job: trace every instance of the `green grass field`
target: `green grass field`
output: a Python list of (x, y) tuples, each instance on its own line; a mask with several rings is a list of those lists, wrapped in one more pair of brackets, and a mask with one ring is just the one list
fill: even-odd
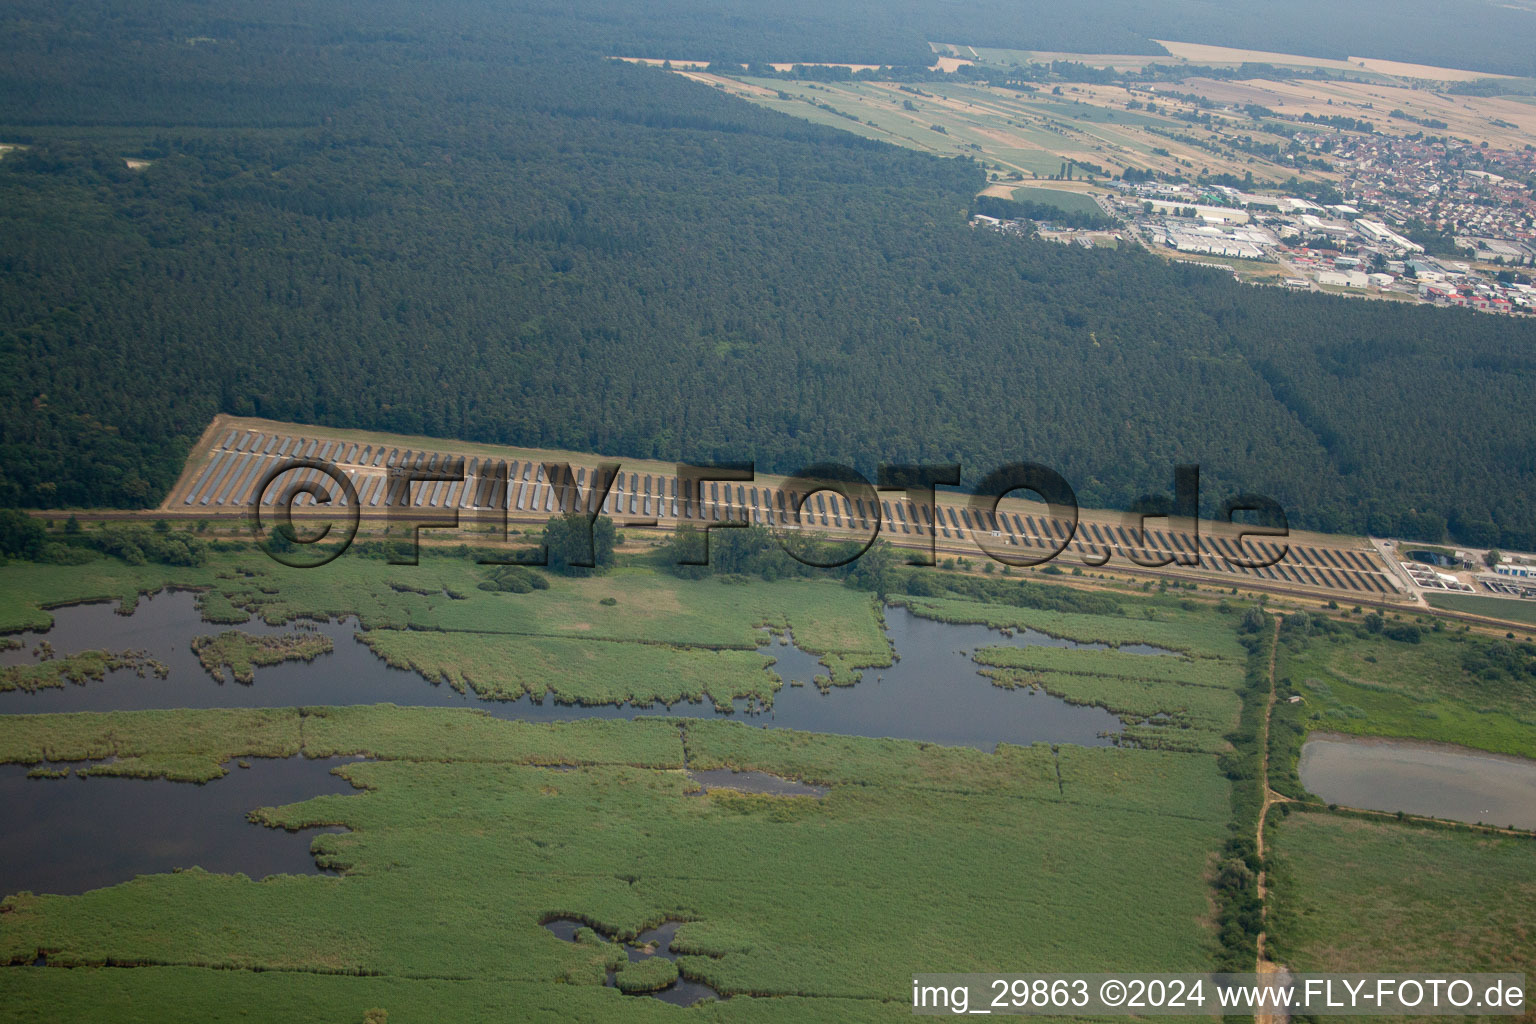
[[(626, 997), (615, 988), (433, 978), (363, 977), (335, 974), (258, 972), (146, 966), (134, 969), (82, 968), (68, 971), (10, 970), (0, 976), (0, 994), (7, 1019), (32, 1024), (101, 1024), (107, 1012), (114, 1024), (246, 1024), (253, 1019), (281, 1021), (285, 1024), (503, 1024), (510, 1019), (531, 1024), (676, 1024), (684, 1011), (658, 1000)], [(911, 1017), (910, 1010), (879, 1001), (858, 999), (737, 996), (728, 1002), (700, 1004), (688, 1009), (686, 1020), (703, 1024), (791, 1024), (811, 1020), (837, 1021), (841, 1024), (873, 1024)], [(383, 1009), (387, 1016), (367, 1014)]]
[[(677, 918), (681, 970), (733, 997), (689, 1012), (706, 1021), (903, 1020), (912, 969), (985, 970), (1000, 962), (1070, 970), (1130, 963), (1149, 969), (1203, 969), (1216, 949), (1208, 871), (1228, 832), (1231, 787), (1211, 752), (1002, 745), (995, 751), (757, 728), (724, 720), (589, 720), (548, 725), (506, 721), (470, 710), (381, 707), (185, 710), (0, 716), (0, 763), (69, 763), (76, 780), (28, 784), (89, 785), (97, 774), (216, 784), (237, 758), (366, 756), (340, 769), (360, 791), (282, 808), (231, 808), (276, 828), (338, 823), (351, 831), (314, 837), (312, 852), (342, 875), (250, 879), (185, 869), (70, 897), (11, 895), (0, 913), (0, 961), (29, 962), (41, 950), (72, 971), (0, 970), (8, 1019), (87, 1020), (109, 1005), (113, 1020), (225, 1020), (239, 1008), (288, 1020), (362, 1020), (370, 1009), (388, 1010), (390, 1020), (482, 1019), (488, 995), (529, 1002), (517, 1019), (636, 1020), (681, 1012), (601, 986), (616, 954), (612, 945), (561, 942), (540, 925), (552, 916), (575, 917), (619, 937)], [(359, 615), (371, 647), (394, 663), (501, 697), (530, 691), (578, 701), (770, 698), (776, 686), (761, 626), (790, 630), (847, 682), (856, 666), (890, 662), (878, 603), (834, 581), (685, 581), (648, 569), (623, 569), (518, 595), (479, 590), (486, 571), (464, 558), (432, 556), (413, 568), (348, 556), (322, 570), (288, 571), (246, 551), (195, 570), (132, 568), (104, 561), (73, 570), (17, 565), (0, 567), (13, 622), (39, 621), (42, 606), (84, 595), (132, 596), (167, 583), (203, 586), (202, 610), (226, 622)], [(1135, 596), (1136, 615), (1065, 614), (953, 600), (931, 608), (974, 620), (991, 608), (1016, 626), (1185, 647), (1200, 657), (1140, 657), (1120, 652), (1046, 652), (1039, 664), (1060, 675), (1234, 698), (1223, 685), (1234, 665), (1231, 618)], [(822, 798), (788, 798), (699, 789), (683, 767), (759, 770), (828, 787)], [(230, 634), (208, 651), (215, 665), (255, 665), (247, 640)], [(1077, 653), (1101, 676), (1073, 675)], [(1135, 859), (1156, 867), (1131, 874), (1115, 867)]]
[(950, 598), (899, 596), (892, 599), (892, 603), (904, 605), (917, 614), (941, 621), (984, 624), (992, 627), (1014, 629), (1031, 628), (1049, 635), (1082, 643), (1127, 644), (1148, 644), (1200, 657), (1241, 658), (1245, 655), (1233, 631), (1234, 622), (1207, 610), (1186, 612), (1167, 605), (1127, 602), (1140, 615), (1109, 616), (1022, 608)]
[(750, 698), (762, 706), (770, 705), (782, 681), (770, 671), (771, 659), (754, 651), (718, 650), (586, 639), (465, 633), (446, 636), (440, 633), (399, 630), (377, 630), (362, 634), (365, 643), (391, 666), (415, 670), (431, 681), (443, 680), (458, 690), (471, 689), (481, 697), (514, 700), (526, 693), (541, 701), (548, 694), (561, 703), (598, 704), (631, 701), (640, 705), (711, 699), (717, 706), (728, 707), (735, 698)]
[[(734, 999), (719, 1008), (723, 1019), (845, 1019), (839, 999), (854, 999), (882, 1020), (911, 1015), (903, 1000), (917, 962), (976, 972), (1005, 961), (1050, 970), (1136, 965), (1149, 970), (1197, 969), (1211, 951), (1205, 866), (1224, 833), (1227, 787), (1210, 757), (1093, 748), (1055, 755), (1045, 746), (961, 752), (914, 743), (770, 732), (728, 722), (686, 723), (687, 745), (701, 763), (751, 767), (831, 785), (823, 799), (782, 798), (713, 791), (704, 797), (673, 767), (685, 746), (677, 723), (582, 723), (583, 727), (510, 724), (460, 711), (350, 710), (272, 713), (273, 751), (317, 718), (336, 734), (311, 754), (370, 745), (371, 716), (385, 715), (401, 740), (466, 723), (484, 735), (499, 734), (498, 760), (458, 760), (423, 742), (415, 753), (339, 769), (367, 791), (258, 812), (269, 825), (343, 824), (352, 830), (313, 841), (322, 862), (345, 868), (344, 877), (286, 876), (260, 881), (193, 871), (150, 877), (74, 897), (12, 896), (0, 916), (0, 960), (30, 960), (41, 947), (54, 965), (117, 963), (221, 969), (176, 976), (194, 990), (221, 991), (228, 971), (293, 971), (296, 987), (316, 985), (306, 972), (377, 973), (389, 979), (442, 975), (464, 983), (527, 986), (542, 1000), (600, 1006), (602, 951), (558, 941), (539, 925), (550, 916), (574, 916), (623, 937), (670, 918), (686, 920), (676, 940), (682, 970), (728, 993), (817, 997), (787, 1018)], [(204, 711), (172, 719), (152, 713), (71, 717), (70, 730), (180, 735)], [(35, 983), (3, 973), (13, 995), (73, 1002), (108, 984), (89, 972), (64, 972), (81, 986)], [(604, 757), (558, 772), (535, 763), (573, 740)], [(250, 749), (232, 719), (207, 732), (223, 736), (228, 751)], [(1148, 867), (1133, 874), (1116, 869), (1133, 858)], [(357, 986), (360, 1001), (388, 987)], [(376, 1002), (349, 1003), (352, 1020)]]
[(1053, 206), (1067, 213), (1082, 213), (1094, 215), (1102, 215), (1102, 211), (1091, 197), (1085, 194), (1057, 189), (1051, 189), (1034, 186), (1023, 186), (1013, 190), (1012, 198), (1017, 201), (1038, 203)]
[(1270, 935), (1277, 958), (1293, 969), (1324, 972), (1515, 971), (1536, 975), (1536, 930), (1531, 929), (1529, 908), (1536, 903), (1535, 843), (1530, 839), (1481, 835), (1315, 813), (1284, 816), (1269, 834), (1276, 862), (1271, 882), (1275, 896)]
[(1220, 753), (1228, 747), (1224, 736), (1237, 724), (1244, 667), (1234, 659), (1200, 659), (1046, 647), (992, 647), (975, 651), (972, 659), (988, 667), (995, 684), (1007, 687), (1034, 687), (1073, 703), (1101, 706), (1120, 716), (1126, 731), (1121, 737), (1150, 748)]
[(1304, 701), (1276, 712), (1294, 730), (1324, 729), (1360, 735), (1401, 737), (1459, 744), (1492, 752), (1528, 756), (1536, 754), (1536, 687), (1522, 666), (1532, 657), (1514, 644), (1450, 630), (1424, 632), (1420, 643), (1402, 643), (1380, 634), (1359, 636), (1350, 632), (1282, 644), (1277, 673)]
[(1536, 707), (1527, 657), (1536, 651), (1454, 630), (1425, 627), (1414, 643), (1404, 621), (1386, 620), (1378, 634), (1363, 624), (1293, 614), (1286, 619), (1277, 650), (1277, 690), (1282, 699), (1294, 692), (1302, 701), (1276, 703), (1270, 726), (1268, 783), (1281, 794), (1308, 800), (1307, 810), (1276, 806), (1268, 833), (1268, 948), (1271, 958), (1293, 970), (1326, 972), (1529, 971), (1536, 965), (1536, 940), (1524, 909), (1536, 895), (1536, 846), (1532, 838), (1436, 827), (1328, 811), (1302, 788), (1295, 766), (1303, 740), (1310, 729), (1455, 742), (1478, 748), (1531, 756), (1536, 750)]
[(1427, 599), (1434, 608), (1457, 611), (1536, 626), (1536, 601), (1513, 598), (1503, 598), (1475, 595), (1428, 595)]
[(215, 583), (217, 567), (186, 568), (157, 565), (131, 566), (117, 560), (103, 558), (80, 567), (26, 563), (0, 564), (0, 632), (48, 628), (54, 621), (45, 609), (55, 606), (95, 601), (112, 601), (131, 609), (141, 594), (156, 592), (167, 586), (205, 587)]

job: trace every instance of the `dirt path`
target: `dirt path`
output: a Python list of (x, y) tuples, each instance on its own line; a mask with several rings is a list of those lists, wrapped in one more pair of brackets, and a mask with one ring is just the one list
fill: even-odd
[[(1265, 821), (1268, 811), (1274, 802), (1285, 799), (1271, 789), (1268, 782), (1269, 756), (1269, 746), (1268, 742), (1271, 716), (1276, 698), (1276, 667), (1281, 616), (1276, 615), (1272, 639), (1272, 648), (1267, 670), (1268, 680), (1268, 693), (1259, 736), (1260, 752), (1260, 784), (1264, 795), (1256, 831), (1256, 850), (1261, 863), (1265, 854)], [(1258, 879), (1258, 890), (1262, 901), (1266, 895), (1265, 874), (1261, 867)], [(1259, 956), (1262, 961), (1264, 937), (1262, 932), (1259, 937)]]
[[(1260, 782), (1263, 794), (1263, 799), (1256, 829), (1256, 851), (1261, 864), (1257, 880), (1257, 889), (1261, 905), (1261, 918), (1267, 918), (1267, 879), (1262, 865), (1265, 855), (1265, 824), (1269, 810), (1276, 802), (1285, 802), (1289, 799), (1272, 790), (1268, 783), (1270, 722), (1276, 698), (1276, 668), (1280, 627), (1283, 617), (1276, 614), (1268, 669), (1268, 693), (1259, 736), (1260, 750)], [(1284, 967), (1273, 962), (1267, 957), (1266, 932), (1261, 928), (1257, 940), (1256, 971), (1264, 982), (1280, 982), (1287, 973)], [(1286, 1024), (1289, 1015), (1282, 1011), (1262, 1011), (1255, 1014), (1255, 1024)]]

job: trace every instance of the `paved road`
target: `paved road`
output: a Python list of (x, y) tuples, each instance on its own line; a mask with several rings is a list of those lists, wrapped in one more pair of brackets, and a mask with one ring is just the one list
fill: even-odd
[(1398, 555), (1398, 548), (1395, 543), (1380, 538), (1368, 537), (1369, 541), (1384, 561), (1388, 569), (1403, 586), (1412, 603), (1421, 607), (1429, 607), (1423, 591), (1402, 568)]
[(1307, 281), (1307, 291), (1321, 291), (1320, 287), (1305, 272), (1283, 257), (1277, 251), (1271, 253), (1277, 264), (1281, 266), (1289, 276)]

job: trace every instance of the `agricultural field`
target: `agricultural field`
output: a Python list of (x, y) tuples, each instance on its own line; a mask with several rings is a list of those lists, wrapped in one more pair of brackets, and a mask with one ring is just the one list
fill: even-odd
[(1422, 130), (1419, 124), (1388, 116), (1395, 109), (1415, 117), (1446, 123), (1445, 134), (1477, 144), (1485, 142), (1495, 148), (1520, 149), (1536, 134), (1536, 111), (1513, 96), (1474, 96), (1448, 93), (1393, 81), (1365, 82), (1354, 80), (1261, 80), (1233, 81), (1191, 78), (1179, 84), (1178, 90), (1203, 97), (1218, 105), (1255, 104), (1292, 117), (1309, 114), (1319, 117), (1340, 115), (1369, 121), (1379, 133), (1403, 136)]
[[(1192, 129), (1188, 123), (1164, 113), (1129, 108), (1132, 102), (1142, 106), (1150, 96), (1113, 85), (1064, 84), (1058, 97), (1047, 90), (1031, 93), (955, 81), (904, 86), (888, 82), (845, 82), (829, 83), (730, 77), (691, 71), (687, 75), (785, 113), (905, 147), (946, 156), (969, 155), (1019, 179), (1048, 178), (1062, 173), (1067, 162), (1100, 167), (1112, 175), (1130, 168), (1186, 173), (1204, 170), (1240, 176), (1250, 171), (1258, 179), (1285, 180), (1294, 170), (1223, 146), (1221, 137), (1247, 135), (1256, 142), (1286, 143), (1290, 136), (1272, 135), (1244, 114), (1226, 118), (1216, 132)], [(1173, 137), (1200, 137), (1200, 146)], [(1077, 179), (1088, 175), (1081, 166), (1072, 172)]]
[(1448, 83), (1486, 79), (1500, 79), (1506, 76), (1460, 69), (1352, 56), (1344, 60), (1285, 53), (1165, 40), (1154, 40), (1168, 52), (1161, 55), (1137, 54), (1109, 54), (1022, 50), (930, 42), (933, 52), (967, 58), (975, 62), (1009, 66), (1052, 61), (1070, 61), (1098, 68), (1137, 71), (1149, 66), (1191, 64), (1205, 66), (1237, 68), (1244, 64), (1262, 64), (1301, 70), (1324, 70), (1360, 76)]
[[(928, 153), (973, 156), (999, 171), (1001, 179), (1051, 177), (1075, 161), (1079, 180), (1094, 165), (1113, 175), (1132, 168), (1172, 173), (1251, 174), (1260, 181), (1282, 181), (1295, 174), (1295, 167), (1251, 153), (1252, 145), (1287, 144), (1300, 125), (1244, 111), (1250, 105), (1290, 118), (1346, 116), (1369, 121), (1383, 134), (1405, 135), (1422, 130), (1418, 123), (1388, 116), (1395, 109), (1424, 121), (1444, 122), (1451, 136), (1500, 148), (1519, 148), (1536, 134), (1536, 110), (1527, 100), (1528, 83), (1508, 78), (1510, 95), (1474, 96), (1444, 92), (1447, 85), (1479, 79), (1497, 84), (1503, 78), (1458, 70), (1356, 58), (1343, 61), (1165, 42), (1175, 56), (1159, 57), (1017, 51), (956, 44), (932, 44), (949, 61), (1009, 67), (1063, 60), (1134, 72), (1153, 64), (1234, 67), (1250, 62), (1310, 75), (1320, 70), (1334, 77), (1223, 79), (1191, 77), (1176, 82), (1131, 86), (1076, 83), (1025, 90), (994, 88), (965, 81), (903, 85), (892, 82), (811, 82), (724, 76), (693, 68), (676, 72), (792, 115)], [(1211, 124), (1195, 126), (1178, 114), (1210, 114)], [(1312, 168), (1302, 176), (1329, 182), (1336, 176)], [(1210, 104), (1202, 109), (1191, 105), (1190, 96)]]

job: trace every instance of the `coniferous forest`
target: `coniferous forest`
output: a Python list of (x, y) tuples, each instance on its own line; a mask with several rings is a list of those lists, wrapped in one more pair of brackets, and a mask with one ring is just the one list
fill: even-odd
[[(753, 460), (762, 471), (790, 472), (814, 462), (962, 462), (969, 483), (1006, 461), (1042, 461), (1066, 475), (1085, 505), (1120, 505), (1171, 489), (1174, 463), (1200, 463), (1207, 508), (1239, 490), (1279, 499), (1295, 525), (1536, 548), (1536, 323), (1256, 288), (1130, 251), (1085, 250), (970, 230), (964, 214), (984, 179), (978, 164), (903, 151), (757, 108), (663, 71), (605, 60), (610, 53), (924, 62), (927, 38), (963, 38), (971, 29), (926, 6), (883, 17), (865, 5), (793, 5), (802, 16), (769, 17), (744, 4), (574, 5), (234, 3), (18, 0), (0, 13), (9, 52), (0, 73), (0, 143), (19, 144), (0, 160), (0, 503), (16, 506), (146, 506), (164, 495), (197, 435), (216, 412), (661, 459)], [(1044, 29), (1012, 16), (998, 30), (1043, 48), (1147, 51), (1135, 11), (1116, 21), (1066, 12)], [(1477, 68), (1530, 59), (1530, 47), (1463, 58)], [(1450, 34), (1440, 62), (1453, 62), (1465, 37)]]

